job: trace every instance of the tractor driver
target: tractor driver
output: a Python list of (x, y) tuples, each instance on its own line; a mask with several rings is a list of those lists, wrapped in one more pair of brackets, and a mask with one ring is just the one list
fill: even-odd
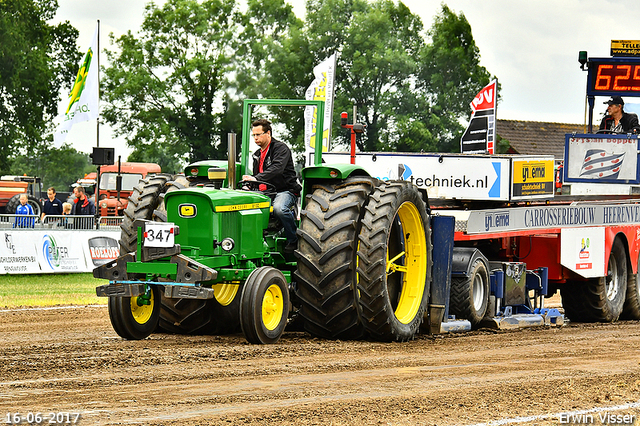
[(628, 113), (624, 112), (624, 100), (619, 96), (613, 96), (611, 99), (603, 103), (608, 104), (607, 113), (601, 122), (599, 130), (609, 131), (615, 133), (632, 133), (636, 134), (640, 132), (640, 126), (638, 118), (635, 113)]
[[(284, 251), (291, 254), (297, 247), (297, 240), (294, 207), (297, 203), (297, 199), (302, 188), (297, 179), (291, 152), (288, 146), (282, 142), (272, 137), (271, 123), (265, 119), (259, 119), (252, 123), (251, 133), (254, 141), (261, 148), (253, 154), (253, 176), (244, 175), (242, 180), (253, 181), (262, 181), (270, 183), (275, 187), (276, 195), (273, 204), (273, 213), (282, 223), (287, 241)], [(261, 186), (261, 190), (267, 189)]]

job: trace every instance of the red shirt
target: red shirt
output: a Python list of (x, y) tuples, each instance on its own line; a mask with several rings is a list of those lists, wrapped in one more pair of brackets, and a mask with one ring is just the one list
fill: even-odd
[(258, 172), (261, 173), (263, 173), (264, 172), (263, 167), (264, 160), (268, 151), (270, 144), (269, 144), (266, 149), (262, 150), (260, 155), (259, 168)]

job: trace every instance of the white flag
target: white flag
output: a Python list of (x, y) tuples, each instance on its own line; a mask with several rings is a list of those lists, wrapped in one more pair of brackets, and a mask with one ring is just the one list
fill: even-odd
[[(325, 101), (324, 126), (322, 134), (322, 147), (323, 152), (328, 152), (332, 124), (334, 93), (335, 73), (337, 57), (335, 53), (324, 61), (314, 67), (314, 73), (315, 79), (308, 88), (306, 92), (306, 100), (320, 100)], [(316, 128), (317, 117), (316, 108), (308, 105), (305, 110), (305, 138), (306, 156), (310, 165), (313, 165), (313, 155), (318, 132)]]
[(91, 45), (81, 63), (75, 82), (67, 99), (62, 101), (59, 107), (60, 114), (56, 121), (60, 123), (57, 128), (54, 134), (54, 146), (59, 147), (63, 144), (69, 131), (74, 123), (87, 121), (98, 117), (99, 113), (98, 46), (98, 28), (97, 26)]

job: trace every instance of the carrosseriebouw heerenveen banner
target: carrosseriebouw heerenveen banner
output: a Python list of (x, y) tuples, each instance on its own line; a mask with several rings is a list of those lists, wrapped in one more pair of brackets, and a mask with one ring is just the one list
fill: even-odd
[[(305, 95), (306, 100), (318, 100), (325, 101), (324, 128), (322, 135), (323, 152), (329, 151), (329, 143), (332, 123), (336, 61), (337, 57), (335, 53), (313, 68), (315, 79), (308, 88)], [(307, 159), (309, 165), (313, 165), (313, 154), (315, 151), (315, 145), (318, 133), (316, 127), (317, 118), (316, 108), (308, 105), (305, 110), (305, 152)]]
[(470, 105), (473, 111), (471, 117), (470, 122), (461, 140), (461, 153), (480, 153), (495, 154), (495, 131), (496, 109), (497, 87), (497, 80), (493, 80), (490, 84), (484, 87), (473, 100)]
[(98, 27), (97, 25), (92, 42), (82, 61), (73, 86), (67, 99), (63, 99), (59, 108), (60, 114), (56, 121), (58, 124), (54, 137), (54, 146), (59, 147), (64, 143), (67, 135), (74, 123), (86, 121), (99, 117), (99, 87), (98, 64)]

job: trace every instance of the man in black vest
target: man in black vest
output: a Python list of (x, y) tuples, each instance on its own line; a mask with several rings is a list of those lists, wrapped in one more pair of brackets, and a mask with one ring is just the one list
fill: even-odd
[[(294, 208), (302, 188), (297, 179), (291, 152), (288, 146), (282, 142), (272, 137), (271, 123), (265, 119), (260, 119), (253, 122), (251, 130), (253, 139), (260, 149), (253, 154), (253, 176), (244, 175), (242, 180), (263, 181), (273, 185), (277, 193), (273, 202), (273, 213), (282, 223), (287, 241), (284, 252), (291, 253), (297, 248), (297, 241)], [(260, 190), (266, 190), (262, 186)]]

